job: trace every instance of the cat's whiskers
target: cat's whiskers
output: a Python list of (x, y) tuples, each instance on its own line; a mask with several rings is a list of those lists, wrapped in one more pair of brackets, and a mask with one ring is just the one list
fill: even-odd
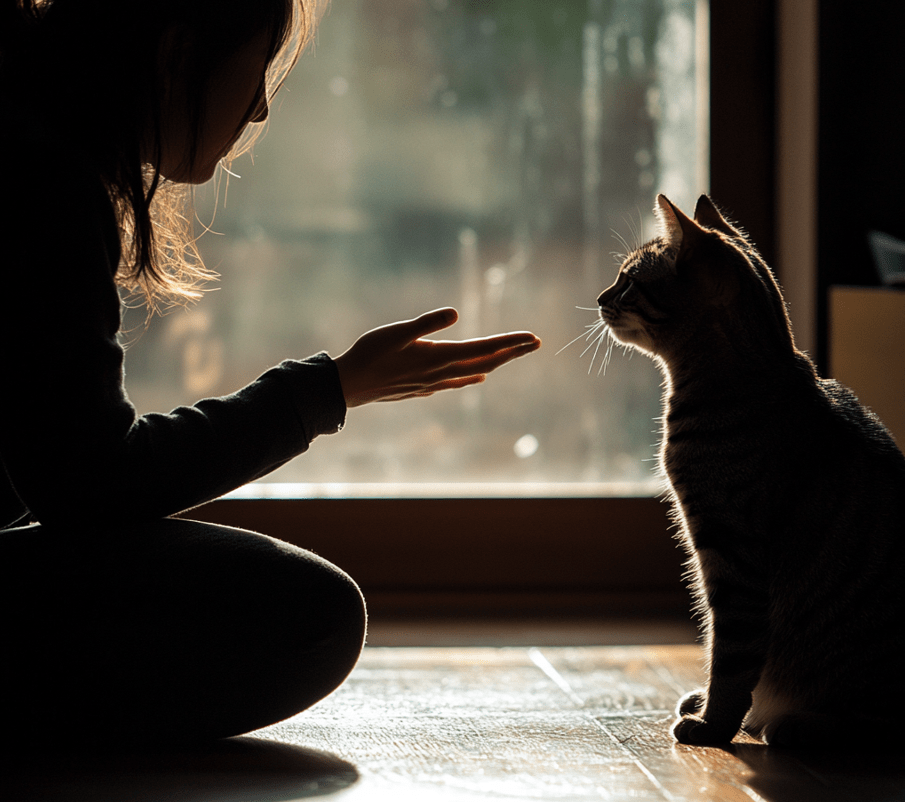
[(611, 252), (619, 265), (627, 258), (627, 254), (632, 252), (634, 250), (626, 240), (624, 236), (614, 229), (611, 229), (611, 232), (618, 243), (622, 246), (623, 250), (622, 252)]
[(587, 326), (590, 330), (583, 336), (590, 342), (585, 348), (580, 355), (580, 357), (584, 356), (595, 344), (598, 344), (603, 335), (602, 329), (606, 326), (603, 321), (599, 321), (593, 325)]
[(635, 224), (634, 216), (630, 215), (627, 221), (634, 241), (633, 247), (629, 249), (630, 252), (639, 249), (644, 241), (643, 231), (644, 225), (642, 215), (640, 208), (636, 206), (636, 210), (638, 214), (637, 228)]
[[(597, 329), (606, 324), (604, 324), (602, 320), (595, 323), (586, 325), (585, 328), (591, 331), (586, 331), (576, 337), (556, 352), (557, 355), (576, 342), (581, 339), (591, 339), (595, 334)], [(590, 346), (589, 345), (581, 355), (583, 356)]]
[[(601, 366), (598, 371), (598, 376), (602, 374), (606, 375), (606, 369), (612, 357), (613, 349), (618, 342), (612, 333), (611, 329), (607, 326), (607, 333), (609, 336), (608, 346), (603, 360)], [(626, 351), (623, 348), (623, 353)]]
[[(586, 331), (570, 341), (556, 352), (556, 356), (579, 340), (583, 339), (588, 343), (579, 356), (579, 359), (593, 349), (591, 360), (588, 371), (590, 376), (604, 340), (608, 341), (598, 368), (597, 376), (606, 375), (606, 370), (611, 361), (614, 347), (618, 345), (622, 348), (624, 354), (627, 350), (631, 353), (634, 349), (621, 343), (613, 334), (611, 328), (602, 318), (598, 318), (595, 322), (585, 325)], [(598, 311), (597, 307), (593, 308), (575, 307), (584, 311)]]
[(629, 254), (637, 250), (643, 244), (643, 232), (644, 224), (640, 208), (637, 209), (638, 216), (637, 225), (633, 215), (627, 217), (623, 217), (623, 221), (629, 229), (629, 235), (632, 239), (631, 245), (626, 238), (615, 229), (611, 228), (611, 232), (616, 240), (624, 249), (620, 252), (613, 252), (611, 255), (615, 258), (616, 262), (620, 265), (627, 259)]
[[(608, 330), (605, 326), (600, 327), (599, 333), (591, 344), (585, 349), (585, 353), (592, 345), (596, 344), (589, 367), (588, 374), (590, 374), (597, 356), (600, 346), (607, 334)], [(604, 364), (606, 363), (606, 359), (604, 359)]]
[(601, 341), (604, 336), (608, 336), (608, 344), (602, 360), (598, 369), (598, 376), (602, 375), (606, 375), (607, 368), (611, 361), (614, 347), (618, 346), (622, 349), (623, 355), (628, 351), (631, 358), (631, 351), (634, 350), (619, 341), (615, 336), (609, 326), (606, 326), (605, 331), (600, 334)]
[[(556, 352), (557, 355), (579, 340), (584, 339), (588, 344), (581, 353), (579, 357), (580, 358), (593, 348), (594, 349), (588, 372), (590, 375), (602, 342), (609, 333), (609, 326), (599, 317), (596, 321), (585, 326), (586, 331), (576, 337)], [(612, 347), (611, 344), (607, 351), (601, 368), (603, 369), (609, 360), (609, 355)], [(598, 311), (598, 308), (590, 308), (576, 307), (584, 311)]]

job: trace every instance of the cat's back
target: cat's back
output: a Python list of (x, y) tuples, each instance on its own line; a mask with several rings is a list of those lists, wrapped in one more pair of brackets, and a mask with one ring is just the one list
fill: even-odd
[(693, 393), (673, 392), (667, 401), (661, 456), (663, 467), (686, 514), (693, 508), (758, 533), (767, 542), (785, 543), (784, 548), (806, 550), (816, 542), (852, 526), (886, 540), (905, 540), (905, 457), (882, 422), (848, 388), (831, 379), (820, 379), (808, 357), (798, 353), (796, 359), (757, 374), (738, 371), (730, 381), (723, 371), (717, 371)]
[(802, 425), (808, 428), (816, 469), (824, 465), (844, 476), (872, 502), (893, 502), (900, 507), (905, 506), (905, 457), (890, 432), (876, 415), (860, 402), (852, 390), (833, 379), (817, 379), (815, 387), (818, 406), (810, 421), (804, 421)]
[(905, 500), (905, 457), (890, 432), (874, 412), (863, 405), (851, 389), (833, 379), (820, 378), (810, 360), (798, 351), (794, 358), (768, 376), (759, 376), (741, 381), (735, 391), (739, 401), (736, 417), (740, 422), (746, 419), (753, 421), (749, 441), (754, 452), (761, 450), (777, 461), (789, 461), (799, 468), (825, 477), (833, 471), (838, 475), (848, 474), (856, 468), (883, 475), (900, 482)]
[[(770, 437), (765, 435), (763, 448), (772, 456), (757, 463), (761, 477), (756, 502), (747, 507), (751, 523), (763, 539), (763, 555), (769, 559), (773, 600), (783, 612), (778, 618), (780, 630), (796, 633), (789, 648), (807, 635), (809, 650), (816, 652), (859, 630), (894, 648), (885, 627), (905, 622), (905, 457), (887, 428), (847, 387), (834, 380), (818, 378), (815, 372), (811, 380), (794, 382), (788, 389), (784, 418)], [(824, 599), (817, 623), (806, 627), (790, 610), (810, 611), (814, 594)], [(896, 638), (895, 652), (905, 658), (905, 640)]]
[(878, 459), (887, 458), (890, 462), (900, 464), (905, 470), (905, 459), (893, 436), (875, 413), (861, 403), (853, 391), (844, 385), (833, 379), (818, 379), (816, 384), (818, 392), (827, 408), (827, 413), (833, 432), (842, 439), (858, 443), (869, 453), (875, 454)]

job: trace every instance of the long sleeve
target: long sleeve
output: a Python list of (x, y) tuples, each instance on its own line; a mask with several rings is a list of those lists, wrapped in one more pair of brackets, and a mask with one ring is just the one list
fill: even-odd
[[(3, 216), (0, 231), (4, 245), (0, 291), (0, 455), (6, 476), (0, 471), (0, 486), (7, 481), (20, 501), (42, 523), (155, 518), (173, 514), (209, 500), (267, 473), (307, 449), (314, 437), (342, 429), (346, 408), (335, 364), (325, 354), (281, 363), (238, 392), (176, 409), (169, 413), (138, 416), (123, 387), (123, 351), (117, 339), (120, 322), (120, 299), (113, 279), (120, 253), (112, 208), (101, 185), (30, 165), (27, 160), (0, 167), (0, 188), (14, 201), (13, 211)], [(0, 488), (4, 508), (10, 508), (10, 486)]]

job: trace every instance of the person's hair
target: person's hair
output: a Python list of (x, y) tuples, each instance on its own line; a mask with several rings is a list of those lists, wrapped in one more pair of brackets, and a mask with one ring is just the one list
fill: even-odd
[[(18, 93), (41, 124), (56, 135), (64, 133), (66, 147), (87, 161), (102, 179), (117, 213), (124, 254), (116, 279), (126, 289), (142, 294), (150, 309), (196, 299), (204, 283), (214, 275), (205, 269), (197, 249), (187, 187), (163, 180), (156, 168), (160, 158), (146, 159), (149, 147), (160, 154), (161, 108), (168, 78), (177, 68), (186, 79), (191, 143), (185, 164), (191, 168), (198, 154), (206, 100), (213, 76), (243, 46), (262, 33), (269, 37), (267, 97), (274, 93), (313, 34), (316, 0), (0, 0), (0, 65), (4, 80), (19, 83)], [(247, 132), (231, 151), (230, 158), (250, 148), (259, 131)], [(175, 35), (187, 46), (163, 48), (164, 39)], [(244, 118), (253, 119), (257, 97)]]

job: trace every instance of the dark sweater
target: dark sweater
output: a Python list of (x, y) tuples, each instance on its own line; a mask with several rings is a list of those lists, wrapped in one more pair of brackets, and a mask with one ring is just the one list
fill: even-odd
[(269, 472), (306, 450), (316, 435), (337, 432), (344, 424), (345, 404), (335, 364), (326, 354), (281, 363), (238, 392), (160, 414), (137, 415), (123, 386), (123, 350), (117, 339), (121, 321), (121, 302), (113, 279), (121, 256), (117, 227), (110, 201), (99, 182), (77, 168), (38, 149), (34, 141), (0, 134), (0, 187), (8, 210), (0, 215), (0, 457), (0, 528), (28, 513), (41, 523), (70, 525), (157, 518), (173, 514), (215, 498)]

